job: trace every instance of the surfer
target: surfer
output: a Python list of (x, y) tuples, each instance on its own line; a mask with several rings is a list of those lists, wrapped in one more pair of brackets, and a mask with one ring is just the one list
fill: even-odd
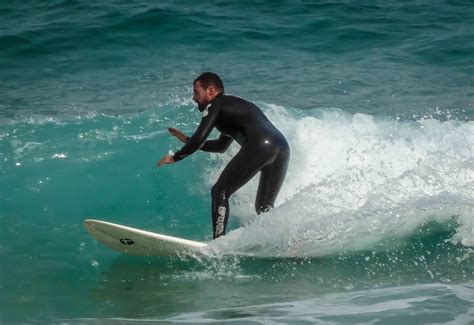
[[(226, 166), (211, 191), (212, 207), (213, 239), (225, 234), (229, 213), (229, 197), (260, 172), (260, 177), (255, 204), (257, 215), (268, 211), (273, 207), (285, 177), (287, 170), (290, 153), (289, 146), (284, 136), (267, 118), (257, 106), (241, 98), (224, 94), (224, 86), (222, 80), (217, 74), (210, 72), (204, 72), (193, 82), (193, 100), (197, 103), (199, 111), (202, 112), (202, 119), (195, 133), (190, 138), (176, 128), (169, 128), (170, 133), (185, 144), (180, 150), (173, 155), (166, 155), (158, 162), (158, 166), (165, 164), (171, 164), (183, 159), (198, 150), (224, 153), (234, 140), (241, 146), (240, 150)], [(206, 140), (214, 128), (221, 132), (220, 136), (214, 140)]]

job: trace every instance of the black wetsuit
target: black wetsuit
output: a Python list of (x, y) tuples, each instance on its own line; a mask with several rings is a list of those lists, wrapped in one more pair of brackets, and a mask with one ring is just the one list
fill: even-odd
[[(272, 208), (282, 184), (286, 174), (290, 153), (289, 146), (285, 138), (256, 105), (237, 97), (221, 94), (212, 100), (208, 106), (202, 110), (203, 116), (199, 126), (194, 134), (188, 139), (186, 143), (174, 156), (174, 160), (178, 161), (190, 155), (198, 149), (209, 152), (224, 152), (230, 145), (234, 139), (241, 145), (241, 149), (225, 168), (212, 189), (212, 207), (213, 237), (217, 238), (225, 233), (229, 215), (229, 197), (258, 173), (261, 172), (255, 206), (256, 212), (259, 214)], [(215, 126), (222, 133), (217, 140), (206, 140)]]

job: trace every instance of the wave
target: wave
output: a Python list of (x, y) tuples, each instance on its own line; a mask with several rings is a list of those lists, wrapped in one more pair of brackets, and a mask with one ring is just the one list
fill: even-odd
[[(272, 256), (319, 256), (354, 250), (367, 249), (390, 237), (402, 238), (418, 230), (422, 225), (434, 220), (447, 223), (454, 216), (460, 225), (452, 241), (469, 247), (474, 244), (472, 221), (474, 214), (474, 155), (474, 123), (451, 120), (443, 122), (433, 119), (422, 119), (417, 121), (377, 120), (370, 116), (362, 114), (351, 115), (337, 110), (323, 112), (320, 117), (308, 115), (299, 117), (289, 114), (285, 109), (267, 104), (267, 113), (288, 137), (292, 151), (292, 157), (287, 177), (275, 209), (267, 214), (256, 217), (252, 207), (257, 184), (256, 179), (234, 195), (232, 212), (245, 226), (232, 232), (224, 238), (212, 244), (214, 251), (251, 251), (257, 255)], [(230, 153), (223, 158), (215, 157), (221, 167), (231, 158)], [(218, 172), (210, 171), (209, 183), (216, 179)]]
[[(432, 318), (432, 306), (436, 304), (437, 318), (453, 320), (455, 323), (466, 324), (470, 322), (474, 309), (471, 304), (474, 296), (472, 284), (454, 286), (435, 284), (426, 285), (408, 286), (340, 293), (329, 293), (317, 298), (276, 303), (228, 308), (211, 309), (195, 312), (189, 312), (165, 318), (160, 320), (175, 323), (205, 323), (236, 322), (275, 323), (284, 322), (308, 322), (317, 324), (360, 323), (380, 322), (384, 320), (403, 319), (408, 319), (416, 313), (417, 317)], [(461, 306), (459, 312), (453, 312), (452, 306), (440, 305), (439, 300), (451, 299)]]
[[(319, 109), (304, 111), (263, 103), (258, 104), (288, 138), (293, 153), (287, 177), (273, 211), (256, 217), (253, 206), (258, 180), (252, 180), (231, 198), (231, 228), (237, 228), (223, 238), (213, 242), (210, 247), (217, 254), (225, 252), (250, 252), (254, 255), (292, 257), (329, 255), (369, 249), (392, 238), (402, 241), (429, 222), (449, 223), (454, 217), (457, 227), (450, 239), (454, 245), (474, 246), (473, 220), (474, 212), (474, 121), (441, 120), (428, 117), (410, 121), (389, 118), (379, 119), (363, 114), (351, 114), (335, 109)], [(33, 118), (4, 124), (0, 132), (0, 143), (5, 149), (0, 155), (5, 185), (24, 184), (25, 190), (16, 194), (3, 191), (9, 202), (34, 198), (60, 210), (79, 218), (86, 200), (88, 215), (121, 216), (111, 221), (129, 223), (129, 215), (135, 216), (133, 226), (151, 229), (157, 228), (170, 234), (200, 240), (209, 235), (209, 191), (224, 166), (239, 149), (235, 144), (223, 155), (198, 153), (188, 162), (157, 171), (153, 167), (156, 158), (180, 147), (166, 132), (167, 127), (176, 126), (189, 134), (195, 130), (197, 118), (189, 112), (196, 111), (189, 101), (172, 98), (170, 102), (152, 110), (116, 116), (95, 113), (84, 117), (72, 116), (68, 118)], [(64, 175), (68, 175), (68, 184), (76, 184), (77, 188), (87, 189), (73, 207), (56, 200), (60, 192), (68, 200)], [(190, 200), (171, 199), (172, 193), (181, 193), (184, 189)], [(99, 198), (105, 193), (108, 201), (105, 206)], [(38, 208), (32, 205), (28, 208), (33, 215)]]

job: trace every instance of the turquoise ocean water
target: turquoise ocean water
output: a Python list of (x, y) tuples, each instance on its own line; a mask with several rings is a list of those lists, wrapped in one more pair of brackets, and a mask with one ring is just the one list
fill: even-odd
[[(166, 323), (301, 324), (474, 324), (474, 3), (468, 0), (364, 1), (186, 1), (48, 1), (0, 2), (0, 299), (0, 323), (113, 324), (160, 322)], [(210, 187), (238, 147), (234, 144), (225, 155), (198, 153), (176, 165), (155, 168), (158, 158), (181, 147), (165, 130), (174, 126), (191, 135), (200, 119), (192, 98), (192, 81), (201, 71), (213, 70), (222, 76), (228, 92), (256, 102), (287, 137), (293, 152), (287, 179), (273, 211), (256, 218), (252, 208), (257, 182), (247, 184), (232, 198), (230, 231), (227, 236), (209, 245), (217, 256), (225, 252), (252, 253), (258, 258), (153, 258), (122, 256), (94, 241), (83, 229), (83, 219), (91, 217), (202, 241), (211, 240)]]

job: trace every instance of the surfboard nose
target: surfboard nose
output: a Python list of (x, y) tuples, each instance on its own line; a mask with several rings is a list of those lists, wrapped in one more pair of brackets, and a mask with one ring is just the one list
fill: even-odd
[(85, 219), (84, 221), (84, 225), (90, 227), (92, 227), (93, 226), (95, 222), (97, 222), (96, 220), (92, 219)]
[(89, 232), (93, 231), (94, 227), (94, 225), (92, 219), (85, 219), (84, 222), (84, 228)]
[(95, 230), (96, 230), (97, 226), (97, 220), (91, 219), (85, 219), (84, 221), (84, 225), (85, 229), (91, 232)]

